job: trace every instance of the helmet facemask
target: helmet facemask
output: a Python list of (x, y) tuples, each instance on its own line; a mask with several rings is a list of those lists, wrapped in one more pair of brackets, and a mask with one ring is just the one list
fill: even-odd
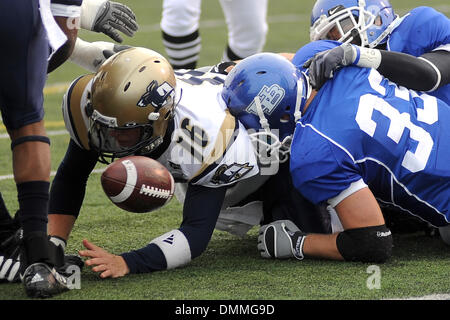
[[(91, 149), (99, 152), (99, 160), (104, 163), (110, 163), (115, 159), (134, 154), (145, 154), (150, 153), (162, 143), (162, 137), (158, 136), (153, 136), (153, 125), (150, 121), (148, 124), (139, 124), (129, 123), (124, 126), (114, 126), (116, 120), (101, 115), (95, 110), (93, 114), (90, 118), (90, 127), (88, 132)], [(103, 121), (108, 118), (107, 122)]]
[(388, 35), (396, 25), (396, 21), (398, 22), (399, 16), (395, 15), (391, 5), (387, 0), (365, 0), (351, 1), (341, 0), (341, 2), (330, 0), (318, 0), (313, 9), (310, 32), (310, 37), (311, 41), (320, 40), (333, 40), (345, 43), (350, 43), (366, 47), (374, 48), (381, 44), (386, 43)]
[(345, 43), (351, 43), (363, 46), (369, 46), (369, 41), (367, 35), (367, 29), (372, 26), (375, 21), (375, 15), (361, 7), (356, 6), (347, 8), (339, 6), (328, 11), (332, 12), (331, 16), (322, 15), (314, 23), (310, 30), (310, 35), (311, 41), (322, 40), (334, 40)]

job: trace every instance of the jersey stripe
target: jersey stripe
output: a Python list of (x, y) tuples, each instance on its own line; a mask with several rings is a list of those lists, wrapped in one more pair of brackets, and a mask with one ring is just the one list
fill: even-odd
[(80, 78), (69, 90), (68, 96), (69, 96), (68, 102), (69, 101), (68, 112), (73, 130), (74, 133), (77, 139), (82, 145), (86, 150), (90, 150), (89, 145), (87, 132), (88, 132), (86, 125), (83, 119), (82, 113), (81, 102), (81, 98), (88, 82), (93, 78), (93, 75), (87, 75)]
[(195, 183), (214, 169), (216, 168), (220, 161), (217, 161), (226, 154), (226, 152), (232, 144), (234, 140), (235, 133), (239, 126), (236, 119), (229, 113), (229, 110), (225, 110), (226, 115), (219, 132), (215, 145), (210, 154), (203, 163), (202, 166), (197, 173), (193, 175), (189, 182)]

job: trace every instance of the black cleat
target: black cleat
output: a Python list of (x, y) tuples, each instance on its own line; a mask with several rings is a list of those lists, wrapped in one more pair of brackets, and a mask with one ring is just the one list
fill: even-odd
[(64, 258), (64, 264), (61, 266), (56, 268), (57, 272), (61, 275), (65, 277), (70, 277), (70, 275), (72, 275), (74, 271), (74, 267), (78, 267), (79, 271), (83, 270), (84, 262), (79, 255), (65, 255)]
[(39, 262), (29, 265), (22, 275), (22, 281), (24, 285), (26, 293), (29, 297), (36, 298), (48, 298), (60, 293), (64, 292), (69, 290), (66, 277), (59, 274), (54, 268), (50, 268), (47, 264)]

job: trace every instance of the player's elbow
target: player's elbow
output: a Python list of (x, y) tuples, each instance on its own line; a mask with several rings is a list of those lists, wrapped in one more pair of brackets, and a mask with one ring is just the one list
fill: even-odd
[(60, 27), (66, 36), (67, 40), (52, 56), (49, 62), (48, 67), (47, 73), (51, 73), (52, 71), (56, 69), (66, 61), (68, 60), (74, 50), (77, 37), (78, 33), (78, 29), (74, 26), (70, 24), (67, 17), (55, 17), (55, 20)]
[(440, 82), (440, 71), (436, 68), (430, 63), (422, 64), (422, 67), (417, 70), (415, 74), (418, 89), (415, 90), (428, 91), (433, 91), (439, 86)]
[(336, 242), (339, 251), (346, 261), (355, 261), (375, 263), (383, 263), (390, 259), (392, 252), (392, 245), (393, 241), (391, 232), (384, 224), (379, 226), (374, 226), (362, 228), (349, 229), (342, 232), (338, 235)]

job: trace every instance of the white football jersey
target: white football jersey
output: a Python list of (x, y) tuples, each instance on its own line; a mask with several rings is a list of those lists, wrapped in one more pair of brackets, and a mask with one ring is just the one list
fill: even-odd
[[(167, 149), (157, 160), (169, 170), (177, 181), (212, 187), (226, 186), (260, 173), (256, 156), (249, 136), (243, 125), (230, 114), (220, 95), (225, 77), (224, 75), (198, 70), (179, 70), (175, 72), (177, 80), (177, 97), (179, 101), (175, 110), (174, 127), (170, 144)], [(66, 127), (72, 138), (81, 148), (89, 149), (87, 130), (89, 123), (85, 110), (87, 99), (92, 83), (92, 74), (76, 79), (70, 86), (63, 100), (63, 113)]]
[(177, 96), (181, 98), (175, 112), (175, 127), (172, 137), (172, 141), (167, 150), (158, 160), (168, 168), (179, 179), (203, 186), (216, 187), (231, 184), (239, 180), (253, 176), (259, 172), (257, 161), (249, 135), (241, 123), (236, 120), (229, 112), (220, 94), (225, 76), (197, 70), (183, 71), (176, 71), (177, 79)]

